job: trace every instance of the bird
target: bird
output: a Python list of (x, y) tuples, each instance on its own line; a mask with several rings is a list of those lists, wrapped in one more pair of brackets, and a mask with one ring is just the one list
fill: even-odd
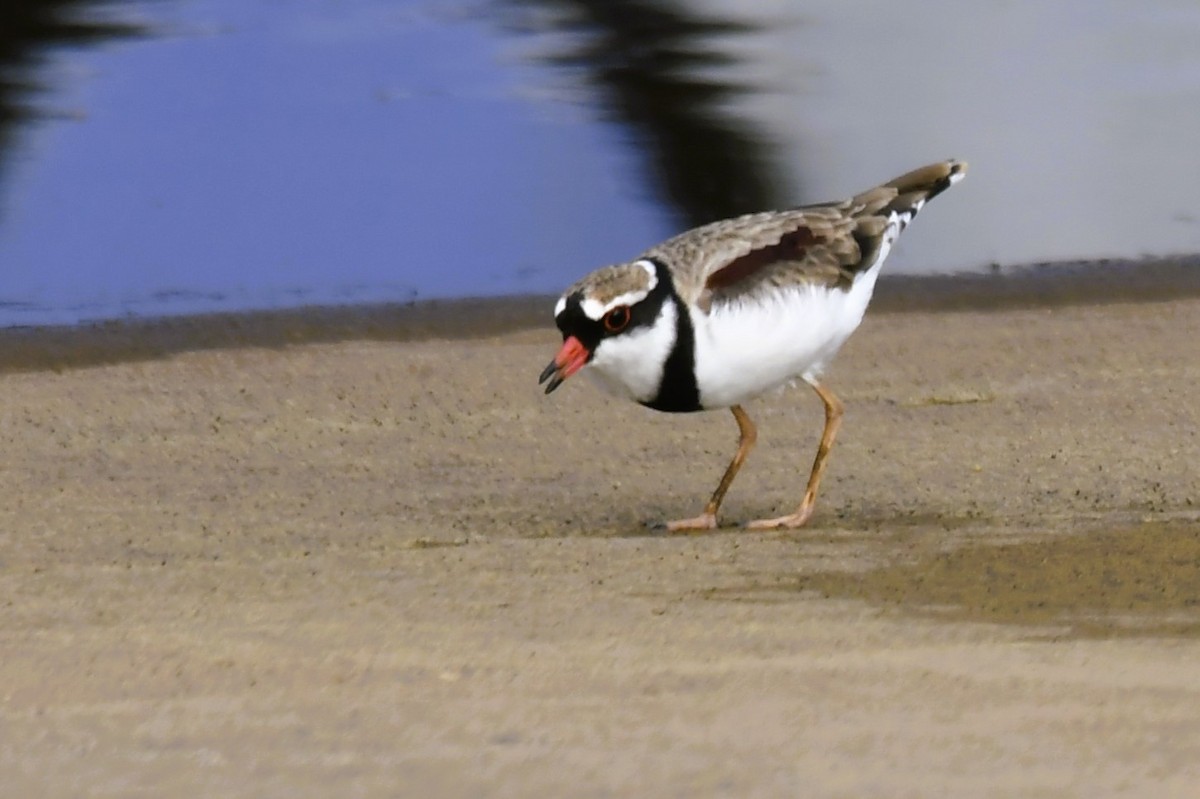
[(824, 428), (801, 502), (791, 514), (746, 523), (750, 529), (798, 528), (811, 518), (822, 477), (843, 416), (844, 404), (822, 380), (822, 373), (864, 317), (882, 266), (898, 237), (927, 202), (966, 176), (967, 162), (951, 159), (924, 166), (845, 200), (742, 215), (693, 228), (648, 249), (634, 260), (597, 269), (567, 288), (554, 306), (554, 321), (564, 340), (538, 379), (549, 395), (575, 373), (586, 370), (609, 392), (662, 412), (683, 413), (729, 408), (740, 431), (737, 450), (700, 515), (659, 524), (670, 532), (716, 530), (721, 502), (757, 440), (757, 430), (742, 404), (778, 388), (801, 381), (811, 386), (824, 405)]

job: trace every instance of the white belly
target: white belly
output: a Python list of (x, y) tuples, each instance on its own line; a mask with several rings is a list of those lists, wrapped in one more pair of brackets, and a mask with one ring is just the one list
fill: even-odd
[(806, 286), (783, 291), (767, 300), (747, 300), (716, 308), (708, 316), (697, 311), (692, 314), (696, 338), (696, 372), (701, 404), (706, 408), (719, 408), (741, 403), (798, 378), (812, 380), (816, 378), (859, 324), (870, 300), (881, 263), (881, 257), (873, 267), (860, 275), (848, 290)]

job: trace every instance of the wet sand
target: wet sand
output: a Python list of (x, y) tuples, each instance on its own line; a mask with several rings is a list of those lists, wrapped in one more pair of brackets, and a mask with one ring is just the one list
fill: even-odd
[[(10, 796), (1191, 796), (1200, 776), (1200, 298), (1131, 302), (1011, 303), (999, 310), (946, 309), (893, 312), (883, 297), (828, 375), (848, 410), (813, 523), (804, 531), (667, 536), (650, 533), (643, 522), (698, 512), (733, 449), (737, 429), (726, 412), (670, 417), (608, 399), (580, 379), (543, 398), (535, 378), (556, 347), (552, 328), (521, 329), (520, 314), (477, 337), (443, 335), (463, 306), (444, 306), (435, 327), (322, 337), (296, 335), (144, 351), (72, 360), (62, 332), (27, 331), (5, 338), (0, 469), (0, 780)], [(761, 442), (725, 502), (727, 523), (788, 511), (798, 501), (821, 423), (819, 401), (802, 387), (751, 404)]]

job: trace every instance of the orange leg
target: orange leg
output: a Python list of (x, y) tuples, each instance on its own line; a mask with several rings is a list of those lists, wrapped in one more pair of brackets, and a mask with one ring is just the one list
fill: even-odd
[(826, 460), (832, 447), (843, 416), (844, 407), (841, 401), (831, 392), (815, 381), (809, 382), (825, 405), (825, 425), (803, 500), (795, 512), (789, 515), (771, 519), (756, 520), (748, 523), (747, 527), (754, 529), (794, 528), (804, 525), (812, 514), (820, 482), (826, 467)]
[(740, 436), (738, 448), (717, 487), (701, 515), (693, 518), (670, 521), (665, 524), (666, 530), (673, 532), (708, 530), (717, 528), (717, 513), (724, 496), (742, 465), (755, 444), (757, 435), (755, 426), (748, 416), (740, 406), (734, 405), (731, 410), (739, 426)]

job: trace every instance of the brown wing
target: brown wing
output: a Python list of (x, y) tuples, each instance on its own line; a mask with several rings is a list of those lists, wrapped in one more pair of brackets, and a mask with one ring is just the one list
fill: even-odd
[(661, 258), (671, 265), (680, 296), (706, 310), (713, 304), (791, 285), (819, 285), (834, 289), (847, 289), (859, 272), (873, 264), (886, 235), (897, 235), (928, 199), (947, 188), (966, 168), (963, 162), (947, 161), (921, 168), (845, 201), (804, 207), (786, 211), (761, 213), (713, 223), (677, 236), (646, 253), (644, 257)]
[(801, 277), (809, 277), (821, 283), (837, 275), (823, 268), (834, 264), (813, 257), (826, 240), (806, 224), (801, 224), (796, 229), (782, 235), (777, 243), (762, 246), (734, 259), (708, 276), (704, 287), (710, 291), (728, 289), (744, 283), (767, 270), (779, 271), (780, 266), (787, 265)]
[(803, 285), (816, 285), (832, 288), (848, 288), (863, 261), (863, 251), (857, 235), (856, 220), (848, 215), (844, 207), (810, 210), (793, 219), (793, 227), (779, 236), (777, 241), (757, 247), (734, 259), (709, 274), (704, 285), (706, 297), (701, 298), (701, 305), (755, 293), (760, 290)]

